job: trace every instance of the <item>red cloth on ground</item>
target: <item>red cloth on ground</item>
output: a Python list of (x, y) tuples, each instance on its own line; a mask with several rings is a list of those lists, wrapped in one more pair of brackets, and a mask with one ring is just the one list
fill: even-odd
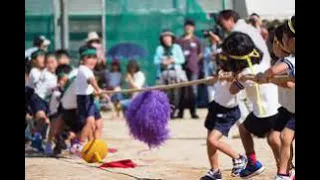
[(134, 168), (138, 165), (136, 164), (132, 161), (130, 159), (126, 159), (126, 160), (113, 161), (111, 162), (103, 163), (103, 164), (98, 167), (100, 168)]
[(108, 148), (108, 152), (113, 153), (117, 152), (117, 149), (113, 148)]

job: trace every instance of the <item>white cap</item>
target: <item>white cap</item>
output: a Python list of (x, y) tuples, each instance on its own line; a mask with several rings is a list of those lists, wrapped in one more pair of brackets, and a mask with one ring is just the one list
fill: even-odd
[(100, 38), (98, 34), (96, 33), (98, 32), (89, 32), (88, 34), (88, 38), (84, 41), (88, 42), (92, 40), (100, 40)]

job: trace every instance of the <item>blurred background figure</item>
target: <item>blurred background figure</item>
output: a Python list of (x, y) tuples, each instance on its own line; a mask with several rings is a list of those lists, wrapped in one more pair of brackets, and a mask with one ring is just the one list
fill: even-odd
[[(138, 64), (135, 60), (130, 60), (130, 61), (127, 66), (125, 78), (125, 81), (128, 85), (128, 89), (139, 89), (143, 88), (146, 84), (146, 78), (144, 74), (140, 69), (139, 65)], [(120, 102), (123, 112), (125, 113), (126, 110), (130, 104), (133, 97), (134, 97), (140, 92), (137, 92), (130, 94), (128, 99), (121, 100)]]
[(250, 25), (251, 24), (254, 27), (260, 31), (261, 35), (262, 36), (264, 40), (267, 40), (268, 39), (268, 35), (269, 35), (268, 31), (263, 25), (262, 20), (261, 20), (259, 15), (255, 13), (253, 13), (249, 16), (248, 20)]
[[(106, 73), (105, 74), (104, 81), (105, 79), (104, 85), (105, 89), (109, 90), (113, 90), (120, 89), (122, 85), (122, 76), (120, 64), (118, 60), (113, 60), (111, 64), (110, 71)], [(124, 99), (121, 93), (116, 93), (111, 96), (111, 100), (115, 107), (117, 117), (120, 117), (120, 111), (121, 109), (120, 104), (120, 100)]]
[[(158, 70), (159, 84), (170, 84), (182, 82), (187, 80), (185, 73), (182, 68), (182, 66), (185, 62), (185, 60), (181, 47), (177, 44), (174, 43), (175, 39), (175, 35), (168, 29), (164, 29), (160, 35), (159, 39), (160, 45), (156, 48), (156, 52), (154, 56), (154, 64), (157, 66)], [(171, 113), (171, 118), (174, 118), (176, 110), (179, 105), (180, 89), (171, 89), (167, 91), (170, 103), (172, 105), (173, 109)]]
[[(203, 55), (201, 51), (201, 43), (199, 38), (194, 35), (195, 29), (195, 25), (194, 21), (190, 20), (186, 20), (184, 24), (184, 32), (183, 36), (179, 39), (178, 38), (177, 42), (181, 47), (182, 48), (185, 59), (185, 63), (183, 66), (189, 81), (196, 80), (199, 78), (199, 70), (200, 70), (199, 66), (200, 60), (201, 60)], [(179, 109), (178, 118), (183, 118), (184, 113), (184, 109), (185, 109), (187, 104), (182, 102), (184, 100), (188, 99), (189, 103), (188, 104), (192, 118), (194, 119), (198, 119), (199, 117), (196, 112), (196, 104), (197, 94), (198, 90), (196, 85), (195, 85), (193, 86), (192, 87), (192, 92), (193, 94), (187, 93), (188, 91), (188, 87), (182, 88), (181, 99), (180, 97), (181, 102), (179, 104)], [(184, 95), (188, 95), (186, 94), (190, 94), (189, 95), (185, 97)]]

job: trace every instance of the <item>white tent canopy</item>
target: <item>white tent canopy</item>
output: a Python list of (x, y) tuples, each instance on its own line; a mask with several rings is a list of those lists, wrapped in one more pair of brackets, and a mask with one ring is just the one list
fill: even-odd
[(245, 0), (246, 4), (247, 15), (249, 15), (252, 13), (257, 13), (262, 19), (266, 19), (271, 20), (277, 19), (281, 20), (290, 18), (291, 16), (295, 14), (295, 0)]

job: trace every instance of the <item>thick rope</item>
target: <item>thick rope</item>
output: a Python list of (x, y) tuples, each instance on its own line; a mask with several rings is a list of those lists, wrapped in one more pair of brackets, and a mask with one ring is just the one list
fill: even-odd
[[(220, 81), (234, 79), (233, 75), (228, 77), (226, 76), (210, 76), (210, 77), (202, 79), (177, 83), (165, 85), (160, 85), (149, 87), (138, 89), (132, 89), (112, 90), (106, 90), (101, 92), (101, 94), (125, 93), (141, 92), (145, 91), (160, 90), (165, 90), (190, 86), (197, 85), (201, 84), (214, 83), (217, 81)], [(286, 82), (291, 81), (295, 82), (295, 79), (293, 77), (285, 76), (275, 76), (271, 78), (266, 78), (260, 79), (254, 75), (247, 75), (240, 77), (240, 81), (244, 81), (248, 80), (256, 82), (260, 84), (269, 83), (282, 83)]]

